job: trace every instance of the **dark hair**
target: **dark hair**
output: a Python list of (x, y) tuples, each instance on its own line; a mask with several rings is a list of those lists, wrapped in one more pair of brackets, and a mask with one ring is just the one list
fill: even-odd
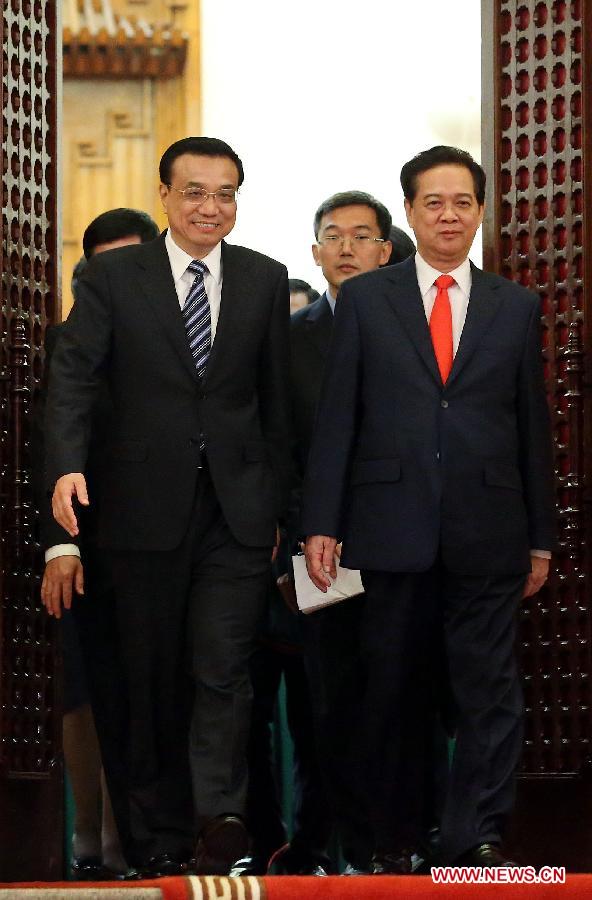
[(412, 239), (401, 229), (396, 226), (392, 226), (390, 230), (389, 239), (392, 244), (392, 249), (390, 257), (385, 265), (387, 266), (394, 265), (403, 261), (416, 252), (416, 247)]
[(484, 205), (486, 178), (485, 171), (472, 157), (469, 153), (461, 149), (444, 145), (438, 145), (420, 153), (404, 164), (401, 171), (400, 180), (405, 198), (409, 203), (413, 203), (417, 189), (417, 176), (437, 166), (444, 165), (458, 165), (467, 168), (471, 173), (473, 179), (475, 194), (479, 206)]
[(175, 160), (180, 156), (186, 154), (215, 157), (228, 157), (235, 165), (238, 172), (238, 186), (242, 185), (244, 178), (244, 171), (242, 162), (234, 150), (225, 142), (219, 139), (201, 136), (193, 136), (176, 141), (166, 149), (159, 163), (159, 173), (161, 182), (166, 185), (170, 185), (172, 169)]
[(320, 296), (319, 292), (313, 288), (305, 280), (289, 278), (289, 290), (290, 294), (299, 292), (307, 294), (307, 304), (309, 305), (317, 300)]
[(347, 191), (332, 195), (320, 205), (315, 214), (313, 223), (315, 239), (318, 239), (320, 224), (323, 216), (337, 209), (348, 206), (366, 206), (375, 211), (381, 237), (388, 241), (392, 220), (391, 215), (386, 207), (370, 194), (360, 191)]
[(87, 265), (87, 260), (85, 256), (82, 256), (75, 265), (73, 270), (71, 282), (71, 287), (72, 293), (75, 297), (77, 289), (79, 280)]
[(136, 234), (142, 243), (153, 240), (159, 236), (159, 228), (152, 218), (145, 212), (129, 208), (117, 208), (103, 213), (96, 217), (87, 227), (83, 236), (83, 249), (85, 258), (90, 259), (96, 246)]

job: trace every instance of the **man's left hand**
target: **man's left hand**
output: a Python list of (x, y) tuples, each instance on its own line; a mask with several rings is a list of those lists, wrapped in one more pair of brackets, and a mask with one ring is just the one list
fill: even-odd
[(549, 559), (537, 556), (531, 556), (531, 571), (528, 576), (525, 585), (523, 596), (525, 598), (532, 596), (538, 592), (544, 585), (548, 577), (550, 561)]

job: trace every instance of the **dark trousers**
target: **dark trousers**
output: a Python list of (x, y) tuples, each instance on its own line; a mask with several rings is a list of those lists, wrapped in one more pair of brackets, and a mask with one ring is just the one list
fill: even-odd
[(251, 732), (248, 757), (249, 761), (248, 822), (253, 842), (253, 853), (265, 860), (288, 839), (282, 819), (273, 764), (271, 727), (274, 720), (280, 682), (283, 674), (285, 684), (287, 720), (294, 746), (294, 830), (291, 847), (300, 859), (317, 861), (320, 865), (327, 865), (326, 849), (332, 822), (325, 798), (318, 764), (314, 734), (311, 696), (302, 655), (297, 649), (291, 651), (262, 640), (251, 660), (251, 673), (254, 693)]
[(366, 690), (366, 677), (361, 664), (359, 631), (365, 605), (365, 596), (350, 598), (311, 614), (304, 619), (305, 659), (311, 690), (320, 764), (332, 813), (336, 824), (343, 854), (347, 862), (363, 868), (368, 866), (373, 847), (373, 843), (365, 792), (364, 758), (362, 754), (363, 700)]
[(400, 574), (363, 571), (362, 576), (367, 598), (361, 622), (362, 655), (367, 677), (361, 726), (365, 739), (366, 802), (373, 828), (375, 848), (380, 851), (419, 844), (425, 812), (426, 782), (425, 774), (434, 716), (434, 690), (431, 661), (443, 640), (456, 721), (456, 745), (441, 821), (441, 852), (444, 860), (452, 860), (481, 842), (498, 840), (514, 801), (514, 777), (522, 747), (522, 698), (514, 651), (516, 614), (526, 576), (479, 577), (448, 573), (439, 563), (426, 573)]
[(125, 704), (125, 793), (115, 807), (128, 861), (135, 866), (160, 853), (189, 854), (196, 833), (210, 818), (226, 813), (245, 815), (247, 784), (246, 755), (252, 692), (248, 665), (263, 608), (271, 548), (249, 548), (235, 541), (222, 515), (206, 469), (200, 474), (190, 527), (180, 546), (173, 551), (111, 553), (116, 598), (117, 628), (122, 677), (120, 692)]

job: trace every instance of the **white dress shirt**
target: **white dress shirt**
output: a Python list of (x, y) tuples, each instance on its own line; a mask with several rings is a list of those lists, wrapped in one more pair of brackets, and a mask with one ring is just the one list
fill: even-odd
[[(468, 258), (456, 268), (446, 273), (442, 273), (430, 266), (417, 251), (415, 261), (418, 281), (427, 321), (429, 322), (437, 292), (435, 281), (441, 274), (447, 274), (454, 278), (455, 283), (448, 288), (448, 293), (451, 307), (453, 339), (453, 355), (457, 352), (466, 318), (469, 304), (472, 281), (470, 263)], [(532, 548), (531, 555), (546, 558), (551, 558), (551, 552)]]
[[(211, 320), (211, 339), (213, 344), (220, 313), (222, 284), (222, 272), (221, 243), (218, 243), (210, 253), (201, 260), (206, 265), (208, 270), (204, 275), (204, 283), (210, 306)], [(194, 279), (194, 274), (188, 271), (188, 267), (193, 258), (176, 244), (168, 229), (165, 238), (165, 244), (181, 309), (183, 308), (186, 298)], [(45, 563), (60, 556), (81, 556), (78, 546), (74, 544), (58, 544), (47, 549), (45, 553)]]
[[(213, 344), (215, 336), (220, 312), (222, 284), (222, 274), (221, 243), (219, 243), (200, 261), (207, 266), (208, 271), (204, 275), (204, 284), (210, 307), (211, 323), (211, 339)], [(195, 276), (187, 268), (194, 258), (176, 244), (169, 229), (165, 237), (165, 246), (168, 254), (176, 291), (182, 310)]]
[[(453, 340), (453, 355), (457, 352), (468, 309), (472, 280), (469, 260), (467, 257), (461, 265), (447, 273), (456, 282), (447, 289), (451, 307)], [(442, 273), (431, 266), (416, 252), (415, 261), (418, 281), (428, 324), (430, 319), (437, 292), (435, 281)]]

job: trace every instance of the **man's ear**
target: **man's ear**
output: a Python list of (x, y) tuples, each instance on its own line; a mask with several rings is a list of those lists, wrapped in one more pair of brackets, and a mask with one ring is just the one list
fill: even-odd
[(169, 188), (164, 184), (160, 182), (159, 189), (159, 195), (164, 209), (166, 214), (166, 200), (168, 196), (169, 192)]
[(408, 224), (413, 230), (413, 208), (411, 204), (408, 199), (405, 199), (404, 204), (405, 211)]
[(386, 240), (381, 246), (380, 266), (384, 266), (388, 261), (392, 252), (392, 243), (390, 240)]
[(319, 255), (319, 250), (318, 243), (317, 245), (316, 243), (312, 245), (312, 252), (314, 260), (317, 266), (321, 266), (321, 263)]

